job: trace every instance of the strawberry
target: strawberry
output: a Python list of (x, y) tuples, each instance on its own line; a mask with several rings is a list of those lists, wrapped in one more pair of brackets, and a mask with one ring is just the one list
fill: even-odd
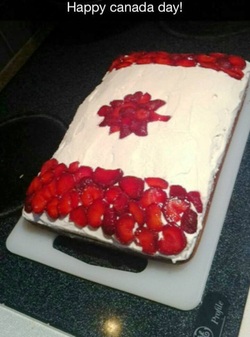
[(137, 202), (133, 200), (132, 199), (129, 203), (128, 208), (129, 211), (132, 215), (136, 223), (140, 226), (142, 226), (143, 225), (145, 221), (144, 216), (145, 218), (144, 212), (141, 208), (138, 202)]
[(113, 205), (114, 209), (118, 214), (122, 214), (128, 211), (128, 206), (129, 200), (128, 196), (124, 193), (122, 193), (118, 195), (118, 196), (114, 201)]
[(83, 206), (87, 207), (91, 205), (92, 204), (94, 200), (103, 198), (103, 190), (99, 187), (93, 184), (86, 186), (80, 195), (80, 196)]
[(64, 172), (58, 179), (57, 182), (57, 191), (59, 195), (62, 195), (74, 187), (75, 182), (74, 178), (72, 174)]
[(187, 244), (187, 240), (185, 235), (182, 230), (178, 227), (173, 225), (167, 225), (162, 229), (163, 238), (158, 241), (158, 249), (161, 254), (168, 255), (175, 255), (180, 253), (183, 251)]
[(141, 196), (143, 192), (144, 188), (144, 181), (140, 178), (133, 176), (125, 176), (120, 180), (119, 185), (123, 191), (127, 194), (129, 198), (134, 199), (139, 199)]
[(190, 233), (191, 234), (196, 232), (197, 230), (197, 213), (192, 210), (193, 209), (188, 208), (183, 214), (181, 220), (181, 227), (186, 233)]
[(158, 237), (157, 233), (154, 232), (146, 228), (141, 228), (136, 231), (135, 236), (136, 244), (142, 247), (142, 252), (152, 255), (157, 252), (157, 245)]
[(39, 214), (43, 212), (44, 211), (48, 201), (43, 195), (40, 190), (32, 197), (31, 202), (31, 206), (32, 210), (34, 213)]
[(104, 197), (105, 199), (109, 204), (113, 204), (117, 198), (121, 193), (123, 193), (120, 187), (118, 186), (112, 186), (108, 188), (105, 192)]
[(105, 235), (112, 236), (115, 232), (116, 225), (117, 219), (116, 213), (113, 208), (108, 208), (107, 210), (106, 208), (103, 218), (102, 225), (102, 229)]
[(68, 171), (66, 170), (68, 170), (66, 165), (63, 163), (61, 163), (57, 165), (53, 170), (54, 176), (57, 177), (61, 176), (62, 174), (63, 173)]
[(184, 200), (187, 196), (187, 192), (186, 189), (179, 185), (171, 185), (170, 188), (170, 194), (169, 192), (170, 197), (174, 198), (175, 197), (179, 199), (180, 199)]
[(82, 180), (84, 178), (92, 178), (93, 169), (91, 167), (87, 166), (80, 166), (74, 173), (75, 181), (78, 182)]
[(78, 170), (80, 162), (79, 164), (79, 161), (75, 161), (71, 163), (70, 163), (68, 167), (68, 172), (70, 173), (74, 173)]
[(160, 115), (153, 111), (154, 112), (151, 112), (149, 119), (150, 122), (159, 121), (168, 122), (166, 121), (170, 120), (171, 116), (165, 115)]
[(168, 187), (168, 182), (165, 180), (161, 178), (155, 177), (149, 177), (144, 179), (148, 186), (150, 187), (154, 187), (163, 189), (167, 189)]
[(149, 228), (151, 230), (155, 231), (159, 231), (161, 230), (163, 226), (162, 219), (162, 214), (160, 206), (156, 204), (150, 204), (146, 209), (145, 222), (146, 220), (147, 228)]
[(176, 222), (180, 221), (181, 217), (181, 216), (185, 210), (189, 207), (189, 203), (184, 200), (183, 200), (176, 198), (169, 198), (163, 206), (162, 210), (165, 217), (167, 221), (172, 222)]
[(45, 162), (44, 163), (41, 168), (40, 173), (42, 174), (46, 172), (47, 171), (54, 169), (58, 164), (58, 163), (57, 159), (53, 158), (50, 159)]
[(234, 55), (229, 55), (228, 59), (231, 64), (239, 69), (243, 70), (246, 66), (246, 62), (242, 57)]
[(121, 178), (123, 174), (122, 170), (120, 169), (105, 169), (98, 167), (97, 167), (95, 171), (93, 173), (93, 181), (97, 184), (103, 187), (107, 187), (113, 185), (118, 182)]
[(75, 225), (79, 226), (80, 227), (85, 227), (87, 224), (87, 218), (85, 208), (84, 206), (78, 206), (78, 207), (73, 209), (70, 213), (69, 218), (69, 220), (75, 223)]
[(133, 218), (131, 215), (124, 213), (126, 214), (121, 215), (117, 222), (116, 228), (115, 235), (119, 242), (126, 245), (131, 243), (134, 239), (134, 229), (135, 223)]
[(79, 202), (79, 196), (77, 192), (75, 191), (68, 191), (59, 199), (58, 206), (58, 211), (60, 215), (60, 216), (64, 216), (68, 215), (71, 211), (73, 209), (77, 207)]
[(140, 205), (144, 208), (148, 207), (149, 205), (154, 203), (157, 204), (161, 204), (165, 203), (167, 197), (166, 192), (159, 188), (153, 188), (153, 187), (144, 191), (140, 200)]
[(54, 176), (54, 174), (52, 170), (48, 170), (44, 172), (39, 175), (40, 181), (41, 179), (42, 184), (47, 184), (53, 180)]
[(39, 176), (37, 176), (33, 178), (27, 190), (26, 194), (27, 196), (31, 195), (41, 189), (42, 185), (42, 183)]
[(202, 213), (203, 209), (203, 205), (201, 199), (200, 193), (196, 191), (191, 191), (187, 193), (187, 199), (193, 204), (195, 208), (198, 213)]
[(100, 199), (97, 199), (93, 201), (93, 202), (89, 207), (87, 211), (87, 217), (88, 223), (91, 227), (96, 228), (100, 227), (102, 223), (103, 217), (107, 206), (106, 202)]
[(46, 211), (49, 217), (53, 219), (57, 219), (59, 215), (58, 208), (58, 203), (59, 201), (57, 197), (53, 197), (50, 201), (49, 200), (46, 206)]

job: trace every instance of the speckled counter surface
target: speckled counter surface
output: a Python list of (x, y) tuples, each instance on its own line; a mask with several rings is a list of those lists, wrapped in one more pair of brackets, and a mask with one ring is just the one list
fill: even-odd
[[(136, 23), (117, 22), (103, 23), (96, 28), (78, 23), (61, 22), (28, 62), (0, 94), (0, 124), (8, 120), (24, 116), (48, 116), (59, 123), (62, 130), (69, 124), (78, 106), (100, 81), (112, 60), (118, 55), (136, 50), (166, 50), (170, 52), (205, 52), (216, 51), (239, 54), (250, 61), (250, 28), (235, 27), (233, 33), (228, 31), (223, 24), (218, 24), (211, 34), (201, 35), (202, 30), (206, 31), (207, 23), (196, 23), (197, 35), (187, 22), (187, 30), (168, 25), (164, 22), (150, 21), (140, 21)], [(105, 322), (114, 317), (120, 322), (121, 330), (118, 337), (182, 337), (193, 336), (197, 320), (201, 311), (201, 305), (191, 311), (182, 311), (72, 276), (10, 253), (4, 243), (21, 214), (21, 204), (14, 200), (22, 200), (23, 189), (19, 194), (13, 195), (13, 203), (0, 214), (0, 302), (10, 307), (76, 336), (89, 337), (115, 336), (104, 330)], [(249, 248), (250, 230), (250, 142), (248, 140), (215, 256), (206, 286), (204, 296), (217, 293), (226, 298), (229, 304), (222, 337), (237, 337), (239, 330), (249, 287), (250, 273), (250, 252)], [(17, 146), (17, 162), (19, 153), (18, 148), (22, 146), (22, 138)], [(34, 156), (34, 160), (40, 165), (39, 159)]]

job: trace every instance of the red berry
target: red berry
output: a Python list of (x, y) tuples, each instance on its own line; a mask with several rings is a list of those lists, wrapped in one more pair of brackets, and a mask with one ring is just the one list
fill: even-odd
[(128, 196), (124, 193), (122, 193), (118, 195), (118, 196), (114, 201), (113, 205), (114, 209), (118, 214), (122, 214), (128, 211), (129, 200)]
[(143, 192), (144, 188), (144, 181), (140, 178), (133, 176), (125, 176), (120, 180), (119, 185), (123, 191), (127, 194), (129, 198), (135, 199), (139, 199), (141, 196)]
[(234, 66), (242, 70), (243, 69), (246, 67), (246, 62), (242, 57), (234, 55), (229, 55), (229, 57), (228, 58), (230, 63)]
[(168, 187), (168, 182), (165, 180), (161, 178), (155, 177), (147, 177), (149, 178), (145, 178), (145, 180), (148, 186), (151, 187), (157, 187), (163, 189), (167, 189)]
[(97, 167), (95, 171), (93, 173), (93, 181), (97, 184), (103, 187), (107, 187), (113, 185), (118, 182), (121, 178), (123, 174), (122, 170), (120, 169), (105, 169), (98, 167)]
[(189, 191), (187, 195), (187, 199), (193, 204), (195, 208), (198, 213), (202, 213), (203, 209), (203, 205), (201, 199), (200, 193), (196, 191)]
[(107, 205), (104, 200), (98, 199), (96, 200), (94, 200), (92, 204), (89, 207), (87, 211), (87, 217), (88, 223), (91, 227), (96, 228), (100, 227), (102, 223), (103, 218)]
[(164, 205), (162, 210), (165, 217), (167, 221), (172, 222), (176, 222), (180, 221), (181, 217), (181, 216), (186, 209), (189, 208), (189, 203), (184, 200), (183, 200), (176, 198), (169, 198), (171, 199), (167, 199), (166, 203)]
[(73, 188), (75, 183), (73, 175), (69, 173), (64, 173), (58, 178), (57, 183), (57, 191), (59, 195), (62, 195), (68, 191)]
[(49, 217), (53, 219), (57, 219), (59, 216), (58, 207), (58, 203), (59, 201), (57, 197), (53, 197), (47, 204), (46, 207), (46, 211)]
[(144, 212), (141, 208), (139, 204), (139, 202), (132, 200), (129, 203), (128, 207), (130, 214), (132, 214), (133, 217), (136, 223), (140, 226), (142, 226), (144, 224), (145, 220), (145, 216)]
[(27, 196), (31, 195), (41, 189), (42, 185), (42, 183), (39, 176), (35, 176), (37, 177), (34, 177), (29, 186), (26, 193)]
[(135, 224), (134, 220), (132, 216), (128, 214), (123, 214), (118, 220), (117, 222), (115, 235), (119, 242), (126, 245), (131, 243), (134, 239), (134, 228)]
[(159, 188), (150, 188), (144, 191), (140, 200), (140, 205), (144, 208), (145, 208), (151, 204), (155, 203), (156, 204), (161, 204), (165, 203), (167, 197), (166, 192)]
[(74, 209), (70, 212), (69, 219), (71, 221), (75, 223), (75, 225), (80, 226), (78, 227), (83, 227), (87, 225), (87, 218), (85, 208), (84, 206), (78, 206), (78, 207)]
[(187, 244), (187, 240), (185, 235), (182, 230), (178, 227), (173, 225), (167, 225), (162, 229), (163, 238), (158, 241), (158, 249), (161, 254), (168, 255), (175, 255), (180, 253), (183, 251)]
[(174, 198), (175, 197), (179, 199), (185, 199), (187, 197), (187, 193), (186, 189), (179, 185), (171, 185), (170, 188), (170, 197)]
[(68, 171), (66, 170), (68, 170), (66, 165), (63, 163), (61, 163), (57, 165), (53, 170), (54, 176), (57, 177), (61, 176), (64, 173)]
[(74, 177), (76, 182), (78, 182), (82, 180), (84, 178), (88, 178), (92, 177), (93, 169), (91, 167), (87, 166), (80, 166), (74, 173)]
[(108, 208), (107, 210), (106, 208), (103, 218), (102, 225), (102, 229), (105, 235), (112, 236), (115, 232), (116, 225), (117, 221), (117, 217), (116, 213), (113, 208)]
[(152, 255), (156, 253), (157, 249), (157, 245), (158, 237), (157, 233), (150, 230), (146, 228), (141, 228), (136, 231), (135, 236), (136, 240), (136, 244), (142, 247), (142, 252)]
[(94, 200), (103, 198), (103, 190), (99, 187), (93, 184), (92, 185), (86, 186), (82, 192), (80, 196), (82, 203), (86, 208), (92, 204)]
[(121, 193), (123, 193), (120, 187), (118, 186), (113, 186), (109, 188), (105, 191), (104, 199), (105, 197), (105, 199), (109, 204), (113, 204), (117, 198)]
[(40, 172), (42, 173), (40, 174), (42, 174), (49, 170), (51, 170), (55, 168), (58, 164), (58, 163), (57, 159), (53, 158), (52, 158), (48, 160), (42, 165)]
[(162, 219), (162, 215), (161, 208), (159, 205), (155, 204), (150, 204), (146, 209), (145, 222), (146, 220), (147, 227), (151, 230), (155, 231), (159, 231), (161, 230), (163, 226)]
[(39, 214), (43, 212), (44, 211), (48, 201), (43, 195), (41, 192), (42, 191), (39, 191), (32, 197), (31, 202), (32, 211), (37, 214)]
[(193, 209), (188, 208), (183, 214), (181, 220), (181, 227), (186, 233), (190, 233), (191, 234), (196, 232), (197, 230), (197, 213), (192, 210)]

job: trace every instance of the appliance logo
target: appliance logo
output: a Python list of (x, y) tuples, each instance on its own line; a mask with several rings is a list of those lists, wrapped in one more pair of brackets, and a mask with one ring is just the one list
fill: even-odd
[(214, 336), (213, 332), (207, 327), (205, 326), (202, 326), (198, 327), (195, 331), (193, 335), (193, 337), (214, 337)]

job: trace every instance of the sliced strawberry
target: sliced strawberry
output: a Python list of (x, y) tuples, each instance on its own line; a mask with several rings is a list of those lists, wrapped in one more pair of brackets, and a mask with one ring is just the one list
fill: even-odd
[(48, 160), (42, 165), (42, 166), (40, 171), (41, 173), (42, 174), (46, 172), (47, 171), (54, 169), (58, 164), (58, 163), (57, 159), (53, 158), (52, 158)]
[(167, 189), (168, 187), (168, 182), (165, 180), (161, 178), (155, 177), (149, 177), (144, 179), (149, 187), (154, 187), (163, 189)]
[(105, 200), (110, 204), (113, 204), (117, 198), (121, 193), (123, 193), (120, 187), (118, 186), (112, 186), (106, 190), (104, 196)]
[(79, 167), (79, 163), (80, 165), (79, 161), (75, 161), (71, 163), (70, 163), (68, 168), (68, 172), (73, 173), (75, 173), (78, 169)]
[(44, 211), (48, 201), (43, 195), (41, 192), (42, 191), (39, 191), (32, 197), (31, 202), (32, 211), (37, 214), (39, 214), (43, 212)]
[(26, 193), (27, 196), (31, 195), (41, 189), (42, 185), (42, 183), (39, 176), (35, 176), (37, 177), (34, 177), (29, 186)]
[(117, 213), (118, 214), (122, 214), (128, 211), (129, 200), (128, 196), (124, 193), (120, 193), (116, 199), (114, 201), (113, 205), (114, 209)]
[(242, 70), (243, 69), (246, 67), (246, 62), (242, 57), (234, 55), (229, 55), (229, 57), (228, 58), (230, 63), (234, 66)]
[(78, 206), (78, 207), (74, 209), (70, 212), (69, 219), (71, 221), (75, 223), (75, 225), (79, 226), (80, 227), (85, 227), (87, 224), (87, 220), (86, 211), (84, 206)]
[(136, 223), (140, 226), (142, 226), (144, 224), (145, 220), (145, 216), (144, 212), (137, 201), (132, 200), (129, 202), (128, 209), (129, 211), (132, 215)]
[(97, 167), (95, 171), (93, 173), (93, 181), (97, 184), (103, 187), (107, 187), (113, 185), (118, 182), (121, 178), (123, 174), (122, 170), (120, 169), (105, 169), (98, 167)]
[(146, 209), (146, 213), (145, 218), (147, 226), (150, 230), (156, 231), (160, 231), (161, 230), (163, 226), (162, 217), (161, 207), (159, 205), (155, 204), (150, 204)]
[(127, 194), (129, 198), (135, 199), (139, 199), (141, 196), (143, 192), (144, 188), (144, 183), (143, 179), (133, 176), (125, 176), (120, 180), (119, 185), (123, 191)]
[(63, 163), (61, 163), (57, 165), (53, 170), (54, 176), (57, 177), (61, 176), (64, 173), (68, 171), (68, 170), (67, 166)]
[(101, 226), (104, 214), (107, 207), (107, 206), (106, 202), (100, 199), (97, 199), (93, 201), (93, 202), (89, 207), (87, 211), (87, 217), (88, 223), (91, 227), (96, 228), (100, 227)]
[(189, 191), (187, 195), (187, 199), (193, 204), (198, 213), (202, 213), (203, 209), (203, 205), (201, 199), (200, 193), (196, 191)]
[(84, 178), (92, 178), (93, 169), (91, 167), (87, 166), (80, 166), (74, 173), (75, 181), (78, 182), (82, 180)]
[(135, 236), (136, 240), (136, 244), (143, 248), (142, 249), (142, 250), (144, 253), (152, 255), (152, 254), (156, 253), (157, 249), (157, 245), (158, 237), (157, 233), (150, 230), (146, 228), (141, 228), (136, 231)]
[(144, 191), (140, 200), (140, 205), (144, 208), (148, 207), (149, 205), (154, 203), (157, 204), (164, 204), (167, 198), (167, 196), (166, 192), (159, 188), (155, 188), (153, 187)]
[(183, 199), (182, 200), (186, 198), (187, 197), (187, 193), (186, 189), (179, 185), (171, 185), (170, 188), (170, 197), (174, 198), (175, 197), (179, 199)]
[(123, 214), (118, 220), (117, 222), (115, 235), (119, 242), (126, 245), (131, 243), (134, 239), (134, 230), (135, 222), (132, 216), (128, 214)]
[(27, 213), (31, 213), (32, 211), (32, 195), (26, 195), (25, 201), (24, 204), (24, 208)]
[(167, 225), (162, 229), (163, 238), (158, 241), (158, 249), (161, 254), (168, 255), (175, 255), (180, 253), (183, 251), (187, 244), (187, 240), (185, 235), (183, 231), (179, 227), (171, 225)]
[(191, 234), (196, 232), (197, 230), (197, 213), (192, 210), (193, 209), (188, 208), (183, 214), (181, 220), (181, 227), (186, 233), (190, 233)]
[(68, 191), (59, 199), (58, 206), (58, 211), (61, 216), (65, 216), (69, 214), (72, 210), (78, 206), (80, 199), (78, 193), (75, 191)]
[(62, 195), (74, 187), (75, 181), (73, 175), (69, 173), (64, 173), (58, 178), (57, 183), (57, 191), (59, 195)]
[(180, 221), (182, 215), (184, 211), (188, 208), (189, 208), (189, 204), (187, 201), (176, 198), (169, 198), (163, 206), (162, 210), (165, 217), (168, 222), (176, 222)]
[(102, 189), (99, 187), (93, 184), (92, 184), (85, 187), (80, 196), (83, 206), (87, 207), (91, 205), (92, 204), (94, 200), (103, 198), (104, 193)]
[(115, 210), (111, 208), (107, 208), (105, 211), (102, 223), (102, 229), (105, 235), (112, 236), (115, 232), (116, 225), (117, 221), (117, 216)]
[(57, 219), (59, 217), (58, 206), (58, 201), (59, 201), (57, 197), (53, 197), (50, 201), (49, 200), (46, 206), (46, 211), (49, 217), (53, 219)]
[(47, 184), (53, 180), (54, 178), (54, 174), (52, 170), (49, 170), (45, 171), (46, 172), (40, 174), (39, 177), (42, 183), (43, 184)]

